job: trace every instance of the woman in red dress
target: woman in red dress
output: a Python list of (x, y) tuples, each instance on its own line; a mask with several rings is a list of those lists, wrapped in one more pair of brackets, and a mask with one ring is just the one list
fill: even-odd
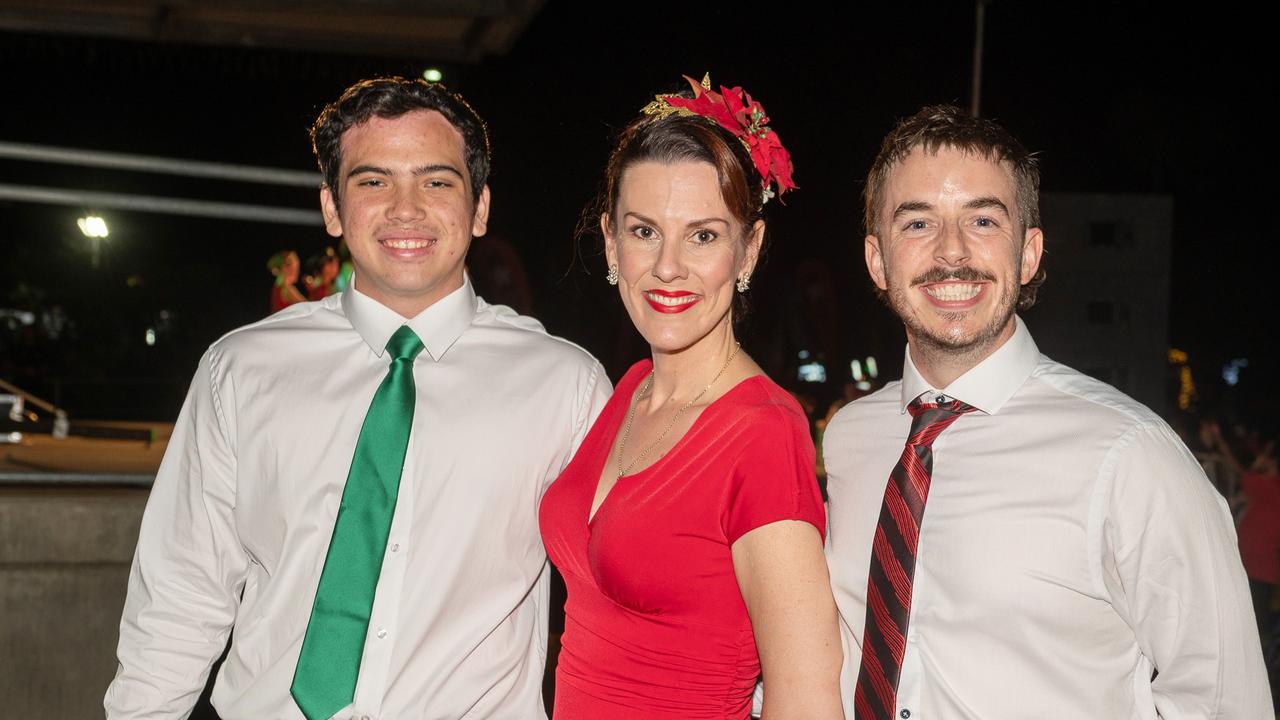
[(825, 515), (814, 473), (814, 452), (805, 416), (790, 395), (768, 379), (734, 339), (735, 296), (746, 292), (764, 237), (763, 205), (771, 196), (792, 189), (790, 160), (760, 107), (737, 87), (713, 92), (707, 79), (691, 93), (658, 97), (623, 131), (609, 161), (599, 214), (610, 274), (632, 321), (651, 347), (652, 355), (628, 371), (568, 467), (548, 490), (539, 509), (546, 550), (567, 581), (566, 621), (556, 676), (555, 719), (746, 719), (757, 679), (763, 675), (765, 720), (840, 718), (838, 679), (841, 661), (835, 608), (822, 551)]

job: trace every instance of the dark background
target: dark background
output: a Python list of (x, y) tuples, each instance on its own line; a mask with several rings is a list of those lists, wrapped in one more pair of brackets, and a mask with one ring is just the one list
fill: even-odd
[[(0, 33), (0, 140), (306, 170), (314, 168), (306, 132), (319, 109), (355, 80), (384, 73), (417, 76), (429, 65), (443, 68), (447, 85), (464, 93), (490, 124), (495, 155), (490, 233), (517, 247), (532, 287), (533, 311), (552, 331), (584, 344), (616, 374), (645, 353), (603, 278), (603, 261), (592, 238), (574, 241), (580, 213), (597, 188), (612, 135), (656, 92), (676, 90), (684, 73), (744, 87), (764, 104), (794, 160), (800, 190), (770, 208), (771, 248), (753, 286), (754, 307), (746, 347), (785, 381), (797, 349), (823, 348), (835, 382), (851, 357), (877, 356), (891, 378), (899, 373), (903, 341), (900, 326), (872, 296), (862, 260), (861, 182), (885, 131), (925, 103), (969, 103), (974, 25), (973, 3), (899, 3), (834, 10), (816, 3), (632, 3), (618, 9), (552, 0), (544, 6), (509, 53), (472, 64), (440, 63), (429, 57), (387, 58), (248, 48), (221, 48), (81, 37)], [(997, 119), (1041, 157), (1044, 191), (1163, 193), (1175, 198), (1169, 343), (1188, 352), (1200, 392), (1199, 408), (1260, 415), (1277, 390), (1270, 251), (1274, 123), (1262, 109), (1275, 99), (1268, 42), (1258, 18), (1217, 5), (1177, 14), (1160, 4), (999, 2), (987, 7), (982, 114)], [(94, 269), (73, 208), (0, 201), (0, 308), (64, 308), (73, 326), (57, 343), (0, 345), (0, 374), (85, 416), (173, 419), (200, 352), (221, 334), (267, 314), (268, 255), (288, 247), (305, 257), (332, 243), (322, 229), (112, 211), (102, 263)], [(315, 208), (315, 191), (0, 160), (0, 182)], [(1240, 356), (1250, 361), (1235, 389), (1221, 383), (1221, 364)], [(1047, 227), (1048, 274), (1041, 302), (1054, 303), (1053, 227)], [(147, 327), (158, 329), (156, 346), (142, 342)]]

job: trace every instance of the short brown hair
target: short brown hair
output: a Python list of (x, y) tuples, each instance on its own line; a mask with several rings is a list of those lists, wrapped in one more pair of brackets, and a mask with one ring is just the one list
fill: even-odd
[[(949, 105), (925, 106), (911, 117), (901, 120), (885, 138), (868, 174), (864, 190), (864, 221), (866, 234), (879, 236), (880, 210), (890, 172), (917, 148), (933, 154), (944, 148), (954, 149), (999, 163), (1007, 170), (1014, 189), (1018, 220), (1023, 238), (1028, 228), (1040, 227), (1039, 196), (1040, 176), (1037, 159), (1004, 128), (992, 121), (971, 116), (959, 108)], [(1022, 311), (1034, 305), (1038, 289), (1047, 276), (1043, 268), (1039, 268), (1033, 278), (1021, 287), (1017, 307)]]

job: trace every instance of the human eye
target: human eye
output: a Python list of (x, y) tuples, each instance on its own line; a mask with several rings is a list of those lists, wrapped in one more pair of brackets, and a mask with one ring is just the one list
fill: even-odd
[(437, 177), (433, 178), (429, 178), (426, 182), (427, 187), (432, 188), (445, 188), (452, 187), (453, 183), (450, 179), (442, 177)]
[(999, 223), (993, 218), (984, 216), (979, 216), (974, 221), (975, 226), (982, 228), (995, 228), (999, 227)]
[(656, 238), (657, 234), (655, 229), (650, 226), (643, 224), (635, 224), (628, 228), (629, 233), (636, 238), (643, 240), (652, 240)]
[(706, 245), (711, 243), (718, 239), (719, 234), (710, 230), (702, 229), (694, 232), (692, 238), (698, 245)]
[(357, 180), (356, 183), (358, 187), (368, 187), (373, 188), (385, 186), (385, 181), (381, 178), (376, 176), (367, 176)]
[(917, 233), (925, 231), (929, 228), (929, 224), (927, 220), (922, 218), (913, 218), (903, 223), (902, 228), (903, 231), (909, 233)]

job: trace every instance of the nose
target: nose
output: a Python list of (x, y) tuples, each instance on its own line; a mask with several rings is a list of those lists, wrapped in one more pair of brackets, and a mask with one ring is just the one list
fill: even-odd
[(936, 246), (935, 259), (940, 263), (944, 265), (956, 266), (965, 264), (970, 258), (971, 252), (968, 247), (964, 234), (956, 223), (946, 223), (941, 228)]
[(421, 199), (412, 184), (401, 184), (396, 187), (386, 212), (388, 219), (394, 222), (405, 223), (418, 221), (424, 217), (424, 211)]
[(665, 237), (659, 247), (652, 273), (654, 277), (665, 283), (668, 283), (687, 276), (687, 267), (685, 263), (683, 244), (679, 237)]

